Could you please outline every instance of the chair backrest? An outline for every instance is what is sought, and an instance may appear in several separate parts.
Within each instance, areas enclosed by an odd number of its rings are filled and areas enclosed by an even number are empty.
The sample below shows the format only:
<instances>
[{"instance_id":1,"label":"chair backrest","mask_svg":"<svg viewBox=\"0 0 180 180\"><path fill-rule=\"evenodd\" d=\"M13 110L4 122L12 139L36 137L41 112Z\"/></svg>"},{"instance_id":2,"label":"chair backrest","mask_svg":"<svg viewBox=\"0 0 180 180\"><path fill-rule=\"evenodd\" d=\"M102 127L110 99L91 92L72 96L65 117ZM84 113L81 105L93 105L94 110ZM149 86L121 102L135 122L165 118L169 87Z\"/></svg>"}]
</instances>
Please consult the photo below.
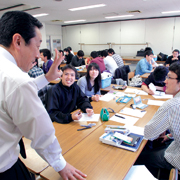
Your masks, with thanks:
<instances>
[{"instance_id":1,"label":"chair backrest","mask_svg":"<svg viewBox=\"0 0 180 180\"><path fill-rule=\"evenodd\" d=\"M133 72L129 72L128 75L128 79L130 79L134 77L135 73L135 71L131 71Z\"/></svg>"}]
</instances>

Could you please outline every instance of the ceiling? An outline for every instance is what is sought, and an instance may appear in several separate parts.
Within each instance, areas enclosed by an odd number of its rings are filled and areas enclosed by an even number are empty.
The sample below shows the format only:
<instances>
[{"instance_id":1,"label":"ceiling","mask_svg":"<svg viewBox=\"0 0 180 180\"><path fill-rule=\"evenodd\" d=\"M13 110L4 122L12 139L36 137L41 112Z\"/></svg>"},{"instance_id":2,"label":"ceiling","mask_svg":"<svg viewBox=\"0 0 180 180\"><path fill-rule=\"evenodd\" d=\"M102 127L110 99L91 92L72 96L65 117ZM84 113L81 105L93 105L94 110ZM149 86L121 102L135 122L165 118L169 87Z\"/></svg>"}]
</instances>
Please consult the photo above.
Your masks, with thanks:
<instances>
[{"instance_id":1,"label":"ceiling","mask_svg":"<svg viewBox=\"0 0 180 180\"><path fill-rule=\"evenodd\" d=\"M33 15L41 13L48 13L48 16L41 17L37 18L42 22L49 24L69 25L64 23L64 21L67 21L83 19L87 20L83 23L99 22L106 21L110 21L104 18L107 16L126 15L132 14L135 16L130 17L115 19L110 20L115 20L136 19L143 18L173 16L180 16L180 13L168 14L162 14L161 11L171 11L180 10L180 0L61 0L57 1L53 0L0 0L0 9L19 4L23 4L25 5L14 8L6 10L0 10L0 17L7 11L14 10L23 10L36 7L41 7L33 10L25 11ZM83 6L94 5L96 4L106 4L106 6L100 8L90 9L78 11L70 11L67 9L72 8L80 7ZM135 10L140 10L142 13L129 13L126 11L133 11ZM58 22L52 22L52 20L61 20ZM70 24L75 24L74 22Z\"/></svg>"}]
</instances>

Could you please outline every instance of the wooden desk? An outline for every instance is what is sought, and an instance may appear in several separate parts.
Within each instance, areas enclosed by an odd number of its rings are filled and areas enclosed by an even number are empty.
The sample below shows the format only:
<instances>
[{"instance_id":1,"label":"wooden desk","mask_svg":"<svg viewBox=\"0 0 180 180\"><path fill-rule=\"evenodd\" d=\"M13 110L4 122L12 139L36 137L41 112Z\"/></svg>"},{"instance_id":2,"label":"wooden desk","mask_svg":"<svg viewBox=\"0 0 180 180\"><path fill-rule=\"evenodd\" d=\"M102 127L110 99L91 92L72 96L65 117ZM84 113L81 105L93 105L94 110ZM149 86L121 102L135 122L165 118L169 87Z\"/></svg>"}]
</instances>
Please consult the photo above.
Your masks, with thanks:
<instances>
[{"instance_id":1,"label":"wooden desk","mask_svg":"<svg viewBox=\"0 0 180 180\"><path fill-rule=\"evenodd\" d=\"M106 144L100 143L99 138L104 132L106 125L111 124L121 125L121 123L110 121L104 123L97 129L74 147L68 152L64 156L67 162L68 162L83 172L88 175L87 180L113 180L120 180L124 178L131 167L134 163L144 147L146 143L146 140L143 141L140 147L136 152L132 152L115 147ZM149 106L146 115L138 121L135 125L139 126L144 127L147 122L151 119L158 108L157 106ZM54 171L52 167L49 167L40 174L43 178L53 180L61 180L61 177ZM129 107L129 105L126 106Z\"/></svg>"},{"instance_id":2,"label":"wooden desk","mask_svg":"<svg viewBox=\"0 0 180 180\"><path fill-rule=\"evenodd\" d=\"M31 148L30 143L31 145L31 140L24 138L23 139L26 151L27 158L25 159L20 156L22 155L19 155L19 157L24 164L26 165L29 170L36 174L40 174L41 170L42 171L50 165L45 161L37 154L35 150Z\"/></svg>"},{"instance_id":3,"label":"wooden desk","mask_svg":"<svg viewBox=\"0 0 180 180\"><path fill-rule=\"evenodd\" d=\"M55 130L55 134L61 146L62 150L62 154L64 154L66 153L75 146L92 133L104 123L100 120L97 123L96 121L96 126L92 127L92 128L81 131L78 131L76 130L81 128L80 124L84 124L86 125L91 122L72 122L68 124L61 124L54 122L53 123ZM102 108L105 107L110 107L116 112L123 108L125 105L126 104L116 103L115 100L112 100L108 102L108 106L106 101L93 102L91 103L93 107L94 111L95 114L99 114ZM111 116L114 114L110 113L110 117Z\"/></svg>"},{"instance_id":4,"label":"wooden desk","mask_svg":"<svg viewBox=\"0 0 180 180\"><path fill-rule=\"evenodd\" d=\"M149 77L150 73L146 73L140 76L140 77L145 79L148 78L148 75Z\"/></svg>"},{"instance_id":5,"label":"wooden desk","mask_svg":"<svg viewBox=\"0 0 180 180\"><path fill-rule=\"evenodd\" d=\"M60 79L56 80L50 81L50 84L56 84L60 82L62 80Z\"/></svg>"}]
</instances>

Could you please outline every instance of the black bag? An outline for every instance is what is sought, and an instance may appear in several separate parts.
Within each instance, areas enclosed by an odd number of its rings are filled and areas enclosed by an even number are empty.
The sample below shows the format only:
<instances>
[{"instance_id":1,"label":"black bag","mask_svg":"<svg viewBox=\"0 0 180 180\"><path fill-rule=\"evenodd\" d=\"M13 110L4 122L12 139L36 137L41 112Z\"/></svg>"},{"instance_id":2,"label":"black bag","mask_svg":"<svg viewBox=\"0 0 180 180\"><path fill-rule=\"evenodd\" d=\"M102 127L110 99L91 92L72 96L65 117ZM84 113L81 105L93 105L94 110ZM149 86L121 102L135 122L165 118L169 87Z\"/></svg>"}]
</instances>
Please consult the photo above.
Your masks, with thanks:
<instances>
[{"instance_id":1,"label":"black bag","mask_svg":"<svg viewBox=\"0 0 180 180\"><path fill-rule=\"evenodd\" d=\"M137 51L137 55L135 56L143 56L144 58L145 52L143 49L139 51Z\"/></svg>"},{"instance_id":2,"label":"black bag","mask_svg":"<svg viewBox=\"0 0 180 180\"><path fill-rule=\"evenodd\" d=\"M169 55L164 54L160 52L157 56L157 61L166 61L168 56Z\"/></svg>"}]
</instances>

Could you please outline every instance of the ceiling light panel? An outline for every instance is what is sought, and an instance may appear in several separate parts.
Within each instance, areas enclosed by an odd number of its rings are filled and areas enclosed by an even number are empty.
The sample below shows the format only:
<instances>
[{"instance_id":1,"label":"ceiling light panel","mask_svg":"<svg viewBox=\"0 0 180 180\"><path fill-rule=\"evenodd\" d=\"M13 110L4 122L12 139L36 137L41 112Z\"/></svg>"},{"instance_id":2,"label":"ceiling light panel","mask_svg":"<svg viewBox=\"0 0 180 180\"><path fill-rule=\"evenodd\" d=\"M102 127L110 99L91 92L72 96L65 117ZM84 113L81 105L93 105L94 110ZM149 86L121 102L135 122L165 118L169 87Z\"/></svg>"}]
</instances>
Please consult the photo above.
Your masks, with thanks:
<instances>
[{"instance_id":1,"label":"ceiling light panel","mask_svg":"<svg viewBox=\"0 0 180 180\"><path fill-rule=\"evenodd\" d=\"M73 11L83 10L88 9L97 8L106 6L106 4L99 4L95 5L86 6L75 8L68 9L68 10Z\"/></svg>"}]
</instances>

